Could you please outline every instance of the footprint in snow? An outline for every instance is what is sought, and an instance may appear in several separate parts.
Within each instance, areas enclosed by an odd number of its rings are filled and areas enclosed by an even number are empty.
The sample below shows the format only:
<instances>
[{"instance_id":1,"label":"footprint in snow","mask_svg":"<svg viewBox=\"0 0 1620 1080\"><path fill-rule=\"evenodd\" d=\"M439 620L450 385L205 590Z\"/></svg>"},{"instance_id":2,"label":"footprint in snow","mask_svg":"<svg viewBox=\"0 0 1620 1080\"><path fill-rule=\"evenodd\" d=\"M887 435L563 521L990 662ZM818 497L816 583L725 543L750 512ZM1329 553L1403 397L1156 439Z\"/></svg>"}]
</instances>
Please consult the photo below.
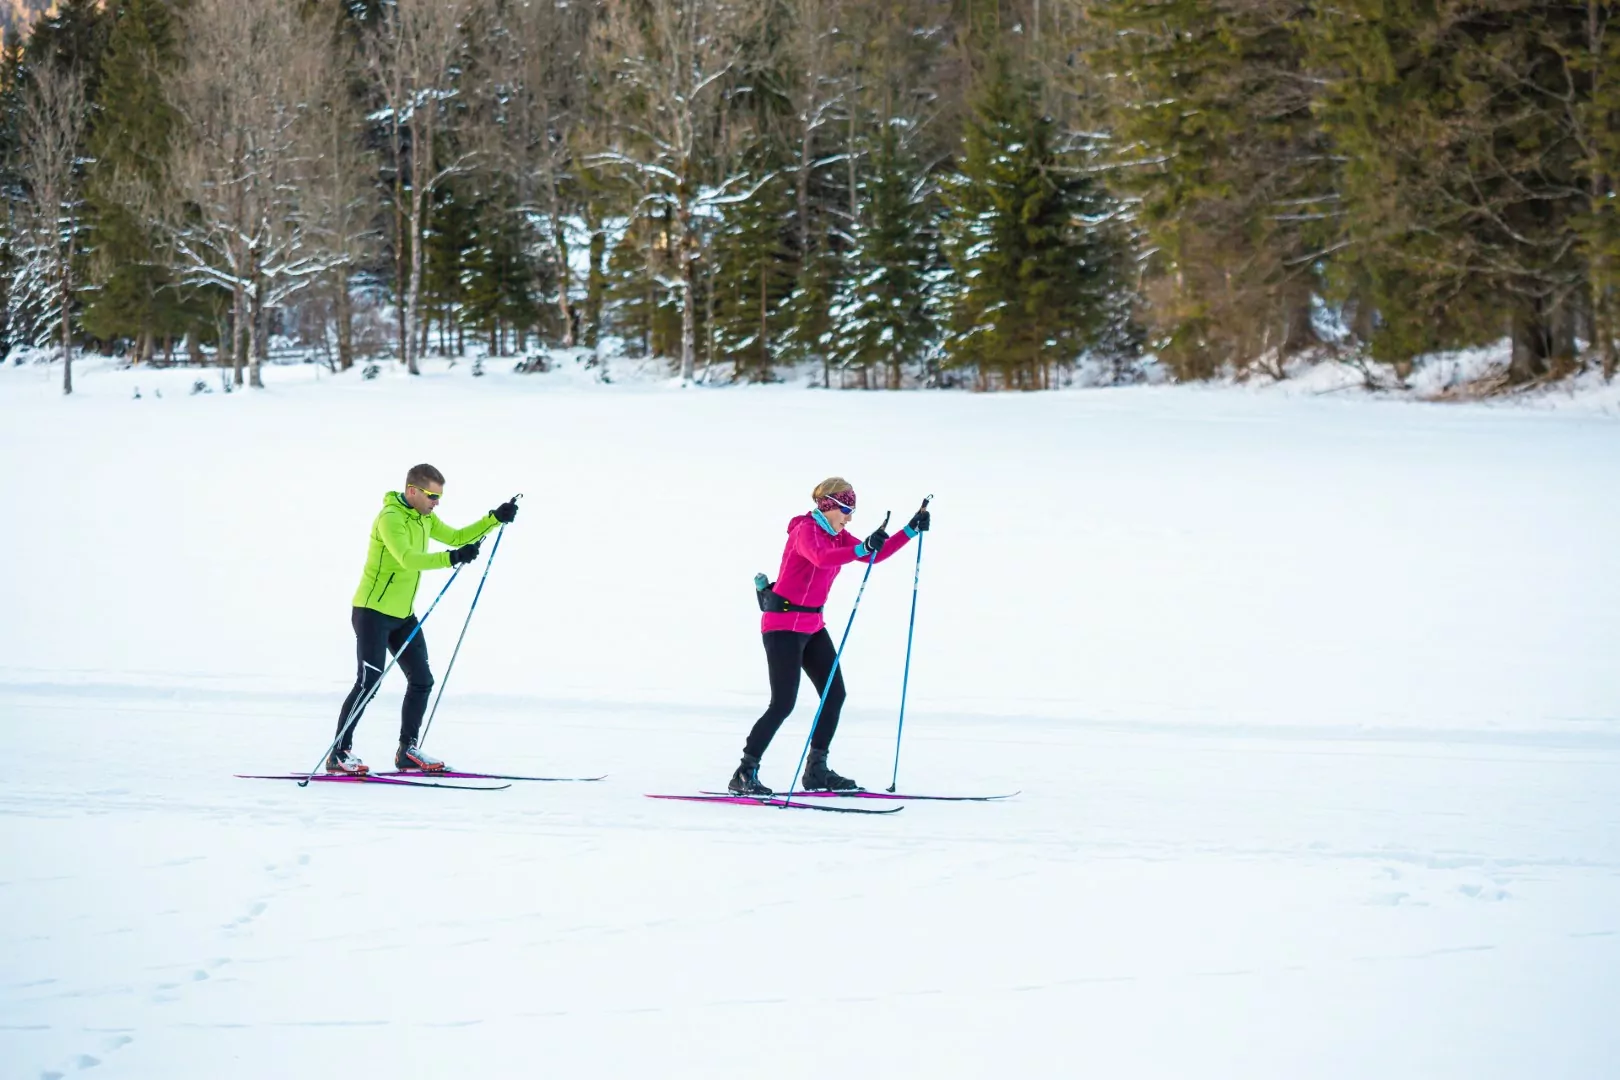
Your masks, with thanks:
<instances>
[{"instance_id":1,"label":"footprint in snow","mask_svg":"<svg viewBox=\"0 0 1620 1080\"><path fill-rule=\"evenodd\" d=\"M1458 892L1471 898L1489 901L1502 901L1508 899L1511 895L1506 889L1470 884L1464 884L1457 887Z\"/></svg>"}]
</instances>

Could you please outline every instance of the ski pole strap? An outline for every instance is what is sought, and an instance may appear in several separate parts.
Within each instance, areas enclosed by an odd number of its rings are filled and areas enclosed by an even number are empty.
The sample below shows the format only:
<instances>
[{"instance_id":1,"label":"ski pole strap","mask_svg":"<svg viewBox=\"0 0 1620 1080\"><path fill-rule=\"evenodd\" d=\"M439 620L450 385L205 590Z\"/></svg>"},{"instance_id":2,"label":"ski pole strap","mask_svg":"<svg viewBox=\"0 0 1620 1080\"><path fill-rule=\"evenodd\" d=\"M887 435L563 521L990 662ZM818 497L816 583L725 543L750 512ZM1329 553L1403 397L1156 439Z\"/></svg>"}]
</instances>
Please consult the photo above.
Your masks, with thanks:
<instances>
[{"instance_id":1,"label":"ski pole strap","mask_svg":"<svg viewBox=\"0 0 1620 1080\"><path fill-rule=\"evenodd\" d=\"M823 606L807 606L794 603L774 591L774 582L762 587L756 586L756 594L760 610L769 613L799 613L820 614L823 610Z\"/></svg>"}]
</instances>

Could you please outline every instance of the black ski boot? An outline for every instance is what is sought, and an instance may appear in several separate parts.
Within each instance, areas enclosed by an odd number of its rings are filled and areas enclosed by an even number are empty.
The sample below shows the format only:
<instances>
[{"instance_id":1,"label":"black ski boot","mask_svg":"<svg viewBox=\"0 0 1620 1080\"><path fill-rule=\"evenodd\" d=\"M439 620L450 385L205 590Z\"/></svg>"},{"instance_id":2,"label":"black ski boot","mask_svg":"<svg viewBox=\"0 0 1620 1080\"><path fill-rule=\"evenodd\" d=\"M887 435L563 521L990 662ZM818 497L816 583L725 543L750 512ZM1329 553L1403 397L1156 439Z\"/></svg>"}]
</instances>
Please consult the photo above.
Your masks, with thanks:
<instances>
[{"instance_id":1,"label":"black ski boot","mask_svg":"<svg viewBox=\"0 0 1620 1080\"><path fill-rule=\"evenodd\" d=\"M401 743L396 754L395 767L399 771L444 772L447 768L445 762L419 750L414 743Z\"/></svg>"},{"instance_id":2,"label":"black ski boot","mask_svg":"<svg viewBox=\"0 0 1620 1080\"><path fill-rule=\"evenodd\" d=\"M802 785L805 790L853 791L861 789L855 781L837 774L827 764L828 751L813 749L809 753L802 779Z\"/></svg>"},{"instance_id":3,"label":"black ski boot","mask_svg":"<svg viewBox=\"0 0 1620 1080\"><path fill-rule=\"evenodd\" d=\"M758 775L760 759L745 753L727 786L731 793L740 795L769 796L773 794L772 790L760 782Z\"/></svg>"}]
</instances>

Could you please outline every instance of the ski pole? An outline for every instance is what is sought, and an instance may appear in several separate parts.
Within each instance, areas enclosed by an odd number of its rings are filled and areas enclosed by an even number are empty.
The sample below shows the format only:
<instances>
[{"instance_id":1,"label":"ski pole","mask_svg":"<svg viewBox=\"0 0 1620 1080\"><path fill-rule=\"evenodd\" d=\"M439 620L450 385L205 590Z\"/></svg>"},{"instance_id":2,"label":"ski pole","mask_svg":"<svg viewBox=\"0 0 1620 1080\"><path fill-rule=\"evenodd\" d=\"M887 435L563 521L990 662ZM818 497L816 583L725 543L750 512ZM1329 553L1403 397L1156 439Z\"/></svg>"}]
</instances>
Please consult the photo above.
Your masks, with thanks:
<instances>
[{"instance_id":1,"label":"ski pole","mask_svg":"<svg viewBox=\"0 0 1620 1080\"><path fill-rule=\"evenodd\" d=\"M298 787L307 787L336 748L380 688L384 677L398 662L399 658L421 630L422 626L459 575L462 567L458 566L428 609L418 621L416 626L379 675L371 688L353 707L323 756L302 780L298 781Z\"/></svg>"},{"instance_id":2,"label":"ski pole","mask_svg":"<svg viewBox=\"0 0 1620 1080\"><path fill-rule=\"evenodd\" d=\"M505 526L504 522L497 531L496 539L482 575L450 660L417 743L419 748L423 745L452 672L466 633L499 547ZM511 501L515 504L523 495L514 495Z\"/></svg>"},{"instance_id":3,"label":"ski pole","mask_svg":"<svg viewBox=\"0 0 1620 1080\"><path fill-rule=\"evenodd\" d=\"M920 531L917 536L917 550L910 618L908 633L896 745L894 768L888 792L894 793L896 789L900 749L909 680L909 668L911 660L922 551L924 534ZM921 510L926 511L933 497L932 494L923 500Z\"/></svg>"},{"instance_id":4,"label":"ski pole","mask_svg":"<svg viewBox=\"0 0 1620 1080\"><path fill-rule=\"evenodd\" d=\"M870 556L848 621L823 689L799 760L782 803L783 809L789 805L794 786L797 782L810 747L819 721L837 676L843 651L846 644L868 580L879 552L873 551ZM891 515L887 512L880 529L885 531Z\"/></svg>"}]
</instances>

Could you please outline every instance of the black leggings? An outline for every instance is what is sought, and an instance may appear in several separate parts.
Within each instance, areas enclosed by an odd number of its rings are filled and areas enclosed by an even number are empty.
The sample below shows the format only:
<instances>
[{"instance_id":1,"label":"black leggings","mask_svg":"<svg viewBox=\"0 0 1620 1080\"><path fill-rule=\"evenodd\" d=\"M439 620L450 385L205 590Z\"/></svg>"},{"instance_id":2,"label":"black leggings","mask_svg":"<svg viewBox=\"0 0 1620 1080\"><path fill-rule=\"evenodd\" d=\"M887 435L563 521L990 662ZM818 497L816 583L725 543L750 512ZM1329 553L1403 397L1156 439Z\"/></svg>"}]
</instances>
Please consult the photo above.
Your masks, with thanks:
<instances>
[{"instance_id":1,"label":"black leggings","mask_svg":"<svg viewBox=\"0 0 1620 1080\"><path fill-rule=\"evenodd\" d=\"M368 608L354 607L350 619L357 638L358 673L356 682L345 700L338 719L338 729L342 731L352 709L365 698L382 674L388 653L396 655L401 669L407 677L407 686L402 707L400 737L401 743L415 743L434 682L430 669L424 635L419 631L401 654L400 648L418 624L414 615L399 619ZM350 750L359 716L343 733L338 749Z\"/></svg>"},{"instance_id":2,"label":"black leggings","mask_svg":"<svg viewBox=\"0 0 1620 1080\"><path fill-rule=\"evenodd\" d=\"M819 694L824 691L837 654L830 635L825 628L813 634L785 631L773 631L762 634L768 663L771 697L769 706L753 727L745 744L745 753L757 758L762 757L772 738L795 706L801 671L809 675ZM846 694L840 665L812 736L812 748L826 751L835 733Z\"/></svg>"}]
</instances>

